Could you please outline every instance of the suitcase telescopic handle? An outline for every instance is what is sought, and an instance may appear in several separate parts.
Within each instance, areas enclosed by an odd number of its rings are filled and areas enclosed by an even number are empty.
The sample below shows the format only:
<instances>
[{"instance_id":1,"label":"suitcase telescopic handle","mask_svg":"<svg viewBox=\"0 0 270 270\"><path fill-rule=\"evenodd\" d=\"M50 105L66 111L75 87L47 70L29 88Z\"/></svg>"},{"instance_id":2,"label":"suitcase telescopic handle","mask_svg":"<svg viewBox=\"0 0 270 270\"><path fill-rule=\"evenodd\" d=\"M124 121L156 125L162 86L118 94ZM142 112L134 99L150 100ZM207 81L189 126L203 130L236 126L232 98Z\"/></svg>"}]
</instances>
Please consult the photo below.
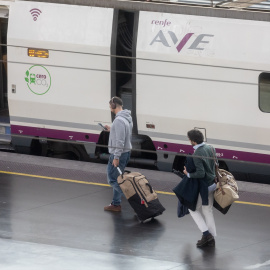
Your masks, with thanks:
<instances>
[{"instance_id":1,"label":"suitcase telescopic handle","mask_svg":"<svg viewBox=\"0 0 270 270\"><path fill-rule=\"evenodd\" d=\"M122 175L122 172L120 168L118 166L117 169L120 175Z\"/></svg>"},{"instance_id":2,"label":"suitcase telescopic handle","mask_svg":"<svg viewBox=\"0 0 270 270\"><path fill-rule=\"evenodd\" d=\"M120 168L118 166L117 169L123 180L123 174Z\"/></svg>"}]
</instances>

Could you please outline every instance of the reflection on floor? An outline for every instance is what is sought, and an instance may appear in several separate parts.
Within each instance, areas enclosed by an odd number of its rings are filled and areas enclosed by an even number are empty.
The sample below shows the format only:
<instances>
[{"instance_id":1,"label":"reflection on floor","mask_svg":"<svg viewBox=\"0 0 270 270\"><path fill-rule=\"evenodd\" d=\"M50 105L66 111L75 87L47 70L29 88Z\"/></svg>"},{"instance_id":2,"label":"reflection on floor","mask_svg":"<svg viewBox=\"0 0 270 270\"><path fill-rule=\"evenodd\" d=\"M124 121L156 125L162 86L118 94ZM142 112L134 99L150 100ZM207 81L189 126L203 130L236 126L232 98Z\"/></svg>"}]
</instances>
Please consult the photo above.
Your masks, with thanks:
<instances>
[{"instance_id":1,"label":"reflection on floor","mask_svg":"<svg viewBox=\"0 0 270 270\"><path fill-rule=\"evenodd\" d=\"M112 192L111 188L106 186L90 185L24 176L4 174L0 174L0 252L1 256L0 265L1 269L23 270L28 269L42 270L47 269L110 269L170 270L200 270L207 269L212 270L255 269L255 265L260 265L261 269L267 269L270 255L270 238L269 234L270 216L270 207L265 207L241 204L233 204L227 216L215 211L218 235L216 239L216 248L197 249L196 242L202 235L189 215L179 219L176 215L176 209L177 201L175 196L159 194L159 198L166 210L163 214L152 221L143 224L139 223L127 201L123 199L121 213L103 212L103 207L111 202Z\"/></svg>"}]
</instances>

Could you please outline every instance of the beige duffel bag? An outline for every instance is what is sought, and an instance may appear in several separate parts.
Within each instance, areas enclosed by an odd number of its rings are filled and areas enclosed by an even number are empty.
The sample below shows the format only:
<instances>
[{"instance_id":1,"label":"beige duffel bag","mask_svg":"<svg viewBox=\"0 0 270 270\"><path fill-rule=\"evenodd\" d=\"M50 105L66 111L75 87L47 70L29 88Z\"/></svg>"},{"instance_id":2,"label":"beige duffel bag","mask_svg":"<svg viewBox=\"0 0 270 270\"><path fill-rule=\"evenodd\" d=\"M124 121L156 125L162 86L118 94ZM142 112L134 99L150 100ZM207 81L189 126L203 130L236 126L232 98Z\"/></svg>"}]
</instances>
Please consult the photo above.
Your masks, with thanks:
<instances>
[{"instance_id":1,"label":"beige duffel bag","mask_svg":"<svg viewBox=\"0 0 270 270\"><path fill-rule=\"evenodd\" d=\"M238 186L233 175L229 172L225 170L217 168L216 172L217 178L218 181L216 189L214 193L214 198L219 205L223 208L224 208L230 205L235 201L239 199L238 190Z\"/></svg>"}]
</instances>

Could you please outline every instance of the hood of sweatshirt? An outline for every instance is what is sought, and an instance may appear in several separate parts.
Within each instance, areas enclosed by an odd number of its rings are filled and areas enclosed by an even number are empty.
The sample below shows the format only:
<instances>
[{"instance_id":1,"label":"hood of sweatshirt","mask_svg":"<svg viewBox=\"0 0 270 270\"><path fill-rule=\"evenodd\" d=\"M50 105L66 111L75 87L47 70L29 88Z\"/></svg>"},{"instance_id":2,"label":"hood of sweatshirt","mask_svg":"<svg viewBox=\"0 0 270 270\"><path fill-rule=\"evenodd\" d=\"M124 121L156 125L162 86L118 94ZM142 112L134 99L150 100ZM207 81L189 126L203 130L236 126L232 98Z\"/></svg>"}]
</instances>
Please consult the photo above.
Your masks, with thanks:
<instances>
[{"instance_id":1,"label":"hood of sweatshirt","mask_svg":"<svg viewBox=\"0 0 270 270\"><path fill-rule=\"evenodd\" d=\"M126 109L124 110L123 110L117 113L116 116L116 117L120 116L124 118L130 123L132 123L131 111Z\"/></svg>"}]
</instances>

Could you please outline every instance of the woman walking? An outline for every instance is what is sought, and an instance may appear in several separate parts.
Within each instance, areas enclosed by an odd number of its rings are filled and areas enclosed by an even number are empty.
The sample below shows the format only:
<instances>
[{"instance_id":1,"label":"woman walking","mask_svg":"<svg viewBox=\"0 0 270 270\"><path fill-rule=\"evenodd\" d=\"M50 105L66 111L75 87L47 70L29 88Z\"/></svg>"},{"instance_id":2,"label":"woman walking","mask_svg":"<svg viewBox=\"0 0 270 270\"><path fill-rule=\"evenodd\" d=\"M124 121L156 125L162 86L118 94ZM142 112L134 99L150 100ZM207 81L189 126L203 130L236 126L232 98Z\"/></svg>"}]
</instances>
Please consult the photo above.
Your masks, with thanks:
<instances>
[{"instance_id":1,"label":"woman walking","mask_svg":"<svg viewBox=\"0 0 270 270\"><path fill-rule=\"evenodd\" d=\"M214 218L213 213L214 191L216 187L215 181L215 163L213 155L217 154L212 146L204 143L204 137L201 131L194 129L189 131L188 131L187 135L189 140L195 151L193 155L194 164L196 168L196 171L191 173L188 172L185 167L183 172L187 177L192 178L198 178L200 185L200 191L195 211L189 210L190 214L194 220L198 227L202 233L202 237L197 243L197 247L215 246L216 227Z\"/></svg>"}]
</instances>

